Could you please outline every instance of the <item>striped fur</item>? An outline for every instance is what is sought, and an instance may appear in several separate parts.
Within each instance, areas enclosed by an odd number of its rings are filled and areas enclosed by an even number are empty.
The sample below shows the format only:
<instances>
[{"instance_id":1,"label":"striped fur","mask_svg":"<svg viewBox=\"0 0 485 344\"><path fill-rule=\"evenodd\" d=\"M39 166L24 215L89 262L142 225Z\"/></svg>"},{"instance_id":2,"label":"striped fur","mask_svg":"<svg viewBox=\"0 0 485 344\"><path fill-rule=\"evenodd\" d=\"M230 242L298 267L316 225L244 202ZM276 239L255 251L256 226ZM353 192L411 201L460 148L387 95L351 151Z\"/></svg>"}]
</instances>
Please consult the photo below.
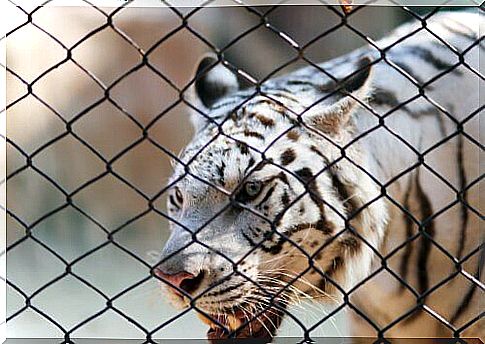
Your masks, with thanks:
<instances>
[{"instance_id":1,"label":"striped fur","mask_svg":"<svg viewBox=\"0 0 485 344\"><path fill-rule=\"evenodd\" d=\"M440 14L428 23L427 29L448 42L458 53L463 52L466 65L460 64L459 57L427 31L422 30L386 51L385 59L373 48L363 48L341 58L263 82L259 89L239 90L236 77L215 60L205 58L198 71L193 119L196 135L181 154L182 164L177 164L172 180L177 186L168 198L168 210L174 219L171 236L164 249L163 269L168 272L187 271L196 275L201 271L207 272L196 293L201 295L195 305L209 314L221 314L246 304L259 308L282 287L274 280L286 282L296 277L293 285L306 294L327 302L344 302L346 292L352 290L350 301L378 327L385 328L388 336L454 336L453 331L436 319L441 317L457 330L479 314L478 301L484 290L479 278L484 258L480 249L478 184L480 147L471 140L478 140L479 124L476 118L459 124L480 108L477 90L484 80L473 71L478 69L478 53L484 49L477 36L478 27L485 29L477 14ZM377 330L354 311L353 334L374 336ZM376 44L382 48L392 45L398 38L416 29L416 25L405 25ZM465 330L464 335L477 335L481 326L477 321ZM361 284L373 272L376 276ZM180 307L188 302L176 299ZM457 263L466 258L459 270Z\"/></svg>"}]
</instances>

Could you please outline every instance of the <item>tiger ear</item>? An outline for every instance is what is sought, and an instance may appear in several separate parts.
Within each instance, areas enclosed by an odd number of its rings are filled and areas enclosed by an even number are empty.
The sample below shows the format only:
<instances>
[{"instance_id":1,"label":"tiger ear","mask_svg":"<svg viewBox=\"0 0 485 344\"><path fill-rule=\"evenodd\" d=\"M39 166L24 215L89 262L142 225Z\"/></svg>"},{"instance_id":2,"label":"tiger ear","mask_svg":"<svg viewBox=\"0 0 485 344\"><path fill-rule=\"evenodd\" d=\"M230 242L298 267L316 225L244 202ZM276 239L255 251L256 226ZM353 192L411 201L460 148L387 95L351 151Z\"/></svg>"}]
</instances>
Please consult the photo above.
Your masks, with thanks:
<instances>
[{"instance_id":1,"label":"tiger ear","mask_svg":"<svg viewBox=\"0 0 485 344\"><path fill-rule=\"evenodd\" d=\"M208 109L217 102L217 101L239 89L239 83L235 74L226 67L213 55L208 55L200 61L196 72L195 89L195 95L202 104L202 105Z\"/></svg>"},{"instance_id":2,"label":"tiger ear","mask_svg":"<svg viewBox=\"0 0 485 344\"><path fill-rule=\"evenodd\" d=\"M358 107L359 102L365 102L368 97L370 90L371 78L371 58L365 57L358 62L356 70L352 76L343 79L335 85L335 89L338 90L335 97L330 97L332 104L324 104L316 107L304 115L304 122L318 130L331 135L337 135L349 122L352 115Z\"/></svg>"},{"instance_id":3,"label":"tiger ear","mask_svg":"<svg viewBox=\"0 0 485 344\"><path fill-rule=\"evenodd\" d=\"M195 103L196 107L199 111L193 111L190 118L196 132L207 124L207 118L204 116L210 116L210 109L215 103L231 93L236 92L239 88L239 83L237 77L217 59L215 55L211 54L202 58L197 68L195 78L195 84L191 91L191 100Z\"/></svg>"}]
</instances>

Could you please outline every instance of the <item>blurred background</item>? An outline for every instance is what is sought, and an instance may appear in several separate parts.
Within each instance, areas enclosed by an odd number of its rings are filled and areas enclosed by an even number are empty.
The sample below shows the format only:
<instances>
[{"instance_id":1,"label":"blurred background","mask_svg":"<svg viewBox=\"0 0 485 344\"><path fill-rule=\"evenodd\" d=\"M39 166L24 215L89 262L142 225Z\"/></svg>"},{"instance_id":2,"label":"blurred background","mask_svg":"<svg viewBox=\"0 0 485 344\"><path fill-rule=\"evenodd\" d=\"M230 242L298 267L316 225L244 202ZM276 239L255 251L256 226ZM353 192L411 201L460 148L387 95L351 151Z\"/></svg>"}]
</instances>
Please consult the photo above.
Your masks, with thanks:
<instances>
[{"instance_id":1,"label":"blurred background","mask_svg":"<svg viewBox=\"0 0 485 344\"><path fill-rule=\"evenodd\" d=\"M157 146L161 146L176 155L192 136L187 106L177 103L180 94L174 87L181 89L189 82L200 57L212 49L195 32L220 49L229 45L224 55L228 61L259 80L297 55L297 51L275 32L261 26L234 42L244 32L258 25L261 19L255 12L268 12L267 21L300 45L316 39L304 55L315 62L326 61L366 44L365 40L346 27L342 27L316 40L319 35L340 23L340 17L326 6L305 6L255 7L254 11L241 7L204 8L193 12L184 28L180 16L192 12L193 8L172 9L159 7L120 9L112 18L112 27L106 26L107 16L115 8L70 7L48 6L35 11L31 22L23 25L29 19L22 10L8 3L7 31L23 26L7 36L7 105L7 162L8 188L7 246L15 244L7 253L8 280L18 288L7 287L7 317L14 316L7 324L8 337L63 337L63 332L38 312L26 307L24 295L36 294L30 301L33 307L50 317L66 330L75 329L71 337L144 338L145 334L125 318L130 318L150 331L177 314L161 296L157 282L149 276L149 269L138 260L154 265L168 235L167 219L149 208L148 201L162 190L171 172L170 157ZM367 7L349 17L349 24L375 41L403 22L412 19L402 9L395 7ZM206 328L191 311L156 332L155 338L205 338ZM314 335L345 336L347 327L344 311L315 330ZM309 305L291 310L307 324L314 324L324 311L321 306ZM105 310L105 299L72 275L66 274L66 262L73 263L71 271L109 297L118 296L112 304L119 311ZM301 335L301 329L290 320L286 320L280 335ZM165 195L161 194L154 202L154 208L165 212ZM148 54L149 66L142 64L142 57L136 47ZM281 70L280 75L305 64L295 63ZM78 189L68 206L65 195ZM100 84L110 86L108 101ZM113 160L111 173L107 173L105 161ZM70 134L66 130L66 122L73 120ZM143 128L148 128L149 140L143 138ZM63 45L72 49L70 60ZM26 85L35 81L30 95ZM108 242L108 233L112 233L114 244ZM27 232L32 236L20 242ZM30 166L26 156L32 156ZM33 8L23 7L29 13Z\"/></svg>"}]
</instances>

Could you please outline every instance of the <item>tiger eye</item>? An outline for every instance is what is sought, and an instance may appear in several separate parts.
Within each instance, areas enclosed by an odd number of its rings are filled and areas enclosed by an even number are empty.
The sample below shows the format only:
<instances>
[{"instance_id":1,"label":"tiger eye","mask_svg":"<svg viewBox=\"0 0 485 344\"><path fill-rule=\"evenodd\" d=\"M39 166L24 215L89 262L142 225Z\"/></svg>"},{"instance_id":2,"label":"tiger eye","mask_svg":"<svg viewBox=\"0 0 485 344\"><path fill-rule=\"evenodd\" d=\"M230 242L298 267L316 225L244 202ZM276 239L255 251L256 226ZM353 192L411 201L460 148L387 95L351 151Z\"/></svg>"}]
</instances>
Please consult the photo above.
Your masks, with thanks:
<instances>
[{"instance_id":1,"label":"tiger eye","mask_svg":"<svg viewBox=\"0 0 485 344\"><path fill-rule=\"evenodd\" d=\"M183 196L179 188L177 187L175 190L175 196L178 202L181 204L183 203Z\"/></svg>"},{"instance_id":2,"label":"tiger eye","mask_svg":"<svg viewBox=\"0 0 485 344\"><path fill-rule=\"evenodd\" d=\"M250 181L252 182L247 182L245 185L245 192L246 192L248 196L253 197L257 195L261 190L262 185L261 182L257 181Z\"/></svg>"}]
</instances>

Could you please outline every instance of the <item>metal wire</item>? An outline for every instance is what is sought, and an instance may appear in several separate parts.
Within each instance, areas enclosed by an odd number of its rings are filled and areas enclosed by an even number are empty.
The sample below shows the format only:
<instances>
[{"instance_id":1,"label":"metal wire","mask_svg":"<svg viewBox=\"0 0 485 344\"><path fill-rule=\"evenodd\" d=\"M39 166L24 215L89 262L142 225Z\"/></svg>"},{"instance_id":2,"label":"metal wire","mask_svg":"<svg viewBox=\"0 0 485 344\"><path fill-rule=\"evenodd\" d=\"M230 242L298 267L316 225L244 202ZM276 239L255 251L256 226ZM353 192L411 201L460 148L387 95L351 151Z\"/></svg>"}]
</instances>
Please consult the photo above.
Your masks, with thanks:
<instances>
[{"instance_id":1,"label":"metal wire","mask_svg":"<svg viewBox=\"0 0 485 344\"><path fill-rule=\"evenodd\" d=\"M258 19L257 24L242 32L223 47L219 47L191 26L190 19L204 7L198 7L184 13L164 0L167 6L180 21L179 25L165 34L147 49L143 49L131 38L115 25L114 19L131 2L127 1L109 13L86 0L83 1L104 17L104 23L87 33L69 47L35 21L36 12L51 1L49 0L29 12L9 0L28 17L26 21L7 33L6 38L30 25L41 31L65 51L65 58L46 69L30 83L6 65L7 72L24 85L27 91L7 104L6 111L31 96L51 111L64 125L64 131L28 153L7 135L5 142L25 158L25 164L9 174L4 182L29 169L39 175L45 183L59 191L66 198L63 203L29 223L24 220L9 208L5 209L7 215L25 229L25 235L5 248L7 256L18 246L27 240L32 240L58 259L64 266L64 272L47 282L30 294L7 277L6 284L24 298L25 305L7 318L7 323L27 310L32 310L58 328L64 335L64 343L74 343L72 334L109 310L114 311L146 336L144 343L154 343L154 334L192 310L213 318L195 305L197 300L224 281L214 285L195 298L180 289L179 291L191 299L191 307L153 328L149 328L115 306L114 301L154 277L153 270L160 262L153 265L115 240L115 234L149 213L154 212L188 231L194 240L186 246L198 244L229 261L235 268L232 275L238 275L259 287L261 291L271 298L271 304L262 308L255 318L271 308L278 310L294 320L301 328L305 340L310 340L315 329L345 307L349 307L375 329L377 338L384 340L389 330L419 309L426 312L452 331L455 338L460 338L465 330L481 319L483 313L458 328L425 304L426 297L460 274L479 288L478 276L466 272L462 265L475 256L483 257L483 243L465 256L457 258L431 236L426 230L427 224L456 204L461 204L481 218L481 213L466 201L465 192L481 181L482 176L462 188L455 187L429 165L424 159L426 155L453 138L461 135L480 148L484 147L464 130L464 125L477 116L482 109L483 105L460 122L425 92L425 88L459 67L464 67L483 81L484 76L466 62L465 55L475 46L481 43L483 36L463 51L459 51L427 27L427 21L441 9L437 7L424 16L417 15L412 9L402 6L402 10L422 24L420 28L400 38L385 48L379 48L373 40L350 23L349 18L365 7L356 5L348 15L335 6L326 6L339 20L338 24L322 33L304 45L299 45L290 35L274 26L268 16L280 6L264 9L245 5L239 1L234 1L251 15ZM220 132L213 140L220 136L241 144L261 155L263 163L276 165L303 183L309 183L344 158L380 186L381 194L348 216L341 214L322 198L323 203L340 215L345 222L346 228L334 236L311 255L289 237L275 230L273 220L242 204L238 205L259 217L272 227L274 233L301 253L309 262L308 268L296 276L276 294L267 292L264 287L237 269L238 264L264 244L263 240L238 261L233 261L222 252L215 250L197 238L197 234L227 208L222 209L194 233L153 204L184 176L190 176L224 193L233 200L234 196L191 171L190 165L197 155L186 163L150 136L149 130L174 108L183 103L218 127ZM255 96L263 96L276 102L262 87L263 83L294 62L303 61L336 82L335 78L305 55L306 49L320 39L343 27L348 28L380 53L380 57L371 63L384 62L412 83L418 91L417 95L397 105L384 114L379 114L368 105L359 101L379 123L343 146L330 142L341 151L342 156L317 173L308 181L304 181L294 173L266 158L266 151L282 137L297 126L305 126L302 120L282 133L263 151L235 139L221 130L225 120L217 122L187 100L186 91L197 81L195 77L181 88L150 61L151 54L174 35L182 31L188 32L203 43L217 55L219 61L253 86L255 90L235 110L242 107ZM329 276L312 263L316 255L346 231L350 231L371 250L383 264L347 292ZM419 161L383 184L346 155L346 149L376 130L383 128L417 155ZM72 200L75 195L109 175L130 188L146 202L146 208L114 229L108 228ZM74 64L103 91L103 96L67 120L52 106L34 91L34 86L58 67L68 62ZM72 261L68 260L36 236L35 229L40 224L66 208L72 208L106 234L105 240ZM105 169L70 192L33 162L36 156L67 136L86 148L104 163ZM456 130L423 152L419 152L409 143L385 124L383 120L416 99L424 99L456 125ZM276 298L310 270L315 271L342 293L345 302L308 328L288 310L277 303ZM114 169L113 165L143 142L148 142L179 164L185 165L185 174L153 195L148 195ZM369 243L350 223L361 211L380 199L385 199L404 213L420 230L385 256ZM114 245L152 273L111 297L72 269L74 266L108 245ZM89 112L105 101L109 102L139 129L138 137L128 146L108 160L97 149L72 129L73 125ZM115 86L143 67L149 68L180 97L145 125L110 95ZM416 306L381 328L366 314L350 301L350 295L382 271L389 273L417 298ZM419 238L426 240L448 258L456 268L455 272L424 292L417 291L386 265L389 259ZM71 276L104 299L106 306L68 329L53 317L32 303L32 299L60 280ZM111 30L120 38L136 50L140 58L139 62L107 85L72 56L73 50L103 30ZM227 61L224 55L230 47L261 27L282 38L297 55L258 80ZM456 193L456 200L428 218L418 220L415 215L390 196L386 190L393 182L419 167L426 169ZM426 81L419 81L385 56L388 50L421 31L427 31L457 56L458 62ZM297 201L313 191L307 189L281 213L279 218ZM299 118L313 107L309 106L302 114L285 108ZM321 136L319 132L307 126L307 130ZM213 141L209 141L200 149L200 153ZM165 259L178 254L183 247ZM211 319L223 327L216 319Z\"/></svg>"}]
</instances>

